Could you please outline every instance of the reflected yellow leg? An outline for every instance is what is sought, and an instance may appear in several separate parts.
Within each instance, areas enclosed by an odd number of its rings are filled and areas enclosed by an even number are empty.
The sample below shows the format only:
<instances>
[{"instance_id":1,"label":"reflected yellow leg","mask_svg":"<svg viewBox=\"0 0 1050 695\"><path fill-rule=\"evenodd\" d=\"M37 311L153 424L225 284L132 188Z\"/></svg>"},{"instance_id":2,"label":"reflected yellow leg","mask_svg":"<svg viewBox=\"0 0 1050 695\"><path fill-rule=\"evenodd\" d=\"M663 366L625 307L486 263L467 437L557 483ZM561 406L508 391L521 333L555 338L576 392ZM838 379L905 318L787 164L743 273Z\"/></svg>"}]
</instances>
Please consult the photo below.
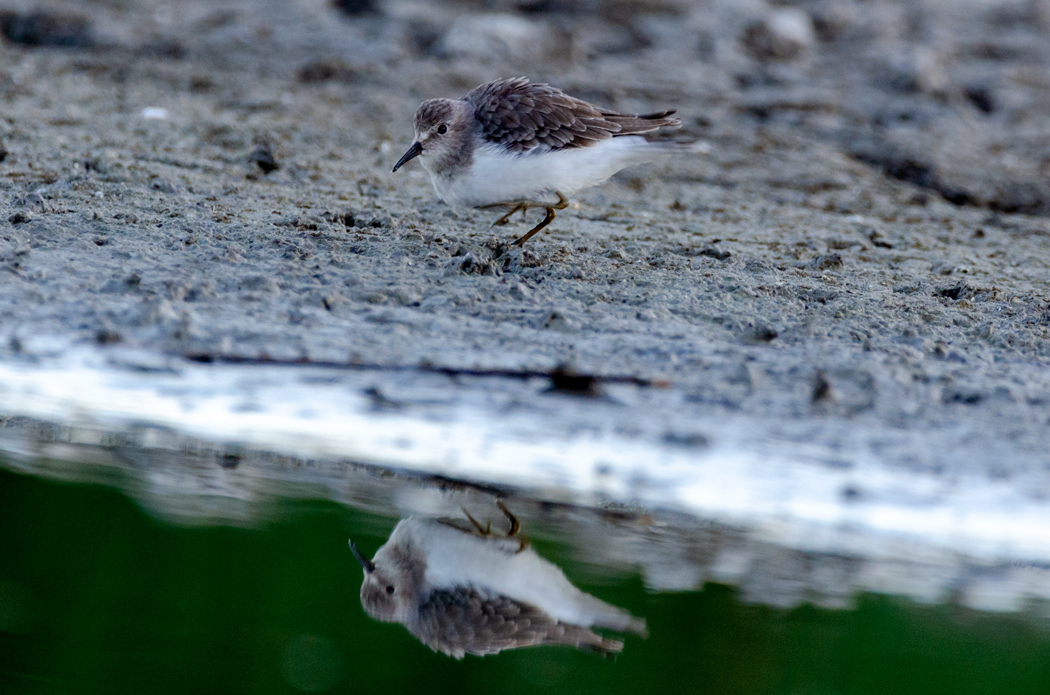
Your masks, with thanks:
<instances>
[{"instance_id":1,"label":"reflected yellow leg","mask_svg":"<svg viewBox=\"0 0 1050 695\"><path fill-rule=\"evenodd\" d=\"M489 523L484 527L469 513L465 507L460 507L469 520L483 537L487 537L491 536L491 523Z\"/></svg>"},{"instance_id":2,"label":"reflected yellow leg","mask_svg":"<svg viewBox=\"0 0 1050 695\"><path fill-rule=\"evenodd\" d=\"M511 524L511 528L507 535L511 537L515 536L520 530L520 523L516 517L511 513L502 500L497 500L496 503L499 508L507 517Z\"/></svg>"}]
</instances>

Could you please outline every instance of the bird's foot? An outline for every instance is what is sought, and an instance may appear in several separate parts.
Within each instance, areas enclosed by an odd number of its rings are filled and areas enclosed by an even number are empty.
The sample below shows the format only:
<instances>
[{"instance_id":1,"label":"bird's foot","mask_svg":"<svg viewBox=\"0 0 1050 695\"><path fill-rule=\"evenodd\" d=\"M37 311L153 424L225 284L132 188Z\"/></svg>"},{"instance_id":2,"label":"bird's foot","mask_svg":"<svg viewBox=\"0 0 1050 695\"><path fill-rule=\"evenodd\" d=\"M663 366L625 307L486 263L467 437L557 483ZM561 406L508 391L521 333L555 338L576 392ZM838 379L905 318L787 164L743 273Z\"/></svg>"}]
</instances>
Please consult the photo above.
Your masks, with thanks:
<instances>
[{"instance_id":1,"label":"bird's foot","mask_svg":"<svg viewBox=\"0 0 1050 695\"><path fill-rule=\"evenodd\" d=\"M506 224L511 216L516 212L521 211L523 215L523 219L525 217L528 209L528 205L524 203L517 203L506 213L493 222L488 229L498 226ZM496 207L494 206L485 206L488 207Z\"/></svg>"},{"instance_id":2,"label":"bird's foot","mask_svg":"<svg viewBox=\"0 0 1050 695\"><path fill-rule=\"evenodd\" d=\"M523 246L530 238L550 224L555 218L555 210L561 210L568 206L568 200L564 195L556 191L555 192L559 199L557 203L543 205L545 211L545 215L541 222L524 235L512 242L511 246Z\"/></svg>"}]
</instances>

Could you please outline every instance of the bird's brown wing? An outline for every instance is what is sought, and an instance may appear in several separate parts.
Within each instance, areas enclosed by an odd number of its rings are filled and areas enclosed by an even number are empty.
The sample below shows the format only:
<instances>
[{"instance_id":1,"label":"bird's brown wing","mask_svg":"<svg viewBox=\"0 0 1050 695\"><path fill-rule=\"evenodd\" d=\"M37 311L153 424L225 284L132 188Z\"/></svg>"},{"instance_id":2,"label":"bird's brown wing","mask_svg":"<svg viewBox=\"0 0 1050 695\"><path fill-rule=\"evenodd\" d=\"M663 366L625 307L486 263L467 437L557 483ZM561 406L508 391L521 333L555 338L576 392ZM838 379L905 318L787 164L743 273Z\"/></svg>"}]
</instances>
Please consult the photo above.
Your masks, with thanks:
<instances>
[{"instance_id":1,"label":"bird's brown wing","mask_svg":"<svg viewBox=\"0 0 1050 695\"><path fill-rule=\"evenodd\" d=\"M448 590L432 591L420 610L418 623L410 627L411 633L432 649L460 659L466 654L479 655L494 654L506 649L547 644L561 644L608 654L621 651L624 643L597 634L587 628L557 621L531 605L500 595L488 595L468 587L458 587Z\"/></svg>"},{"instance_id":2,"label":"bird's brown wing","mask_svg":"<svg viewBox=\"0 0 1050 695\"><path fill-rule=\"evenodd\" d=\"M522 152L541 145L553 150L574 147L585 147L616 136L644 134L661 128L681 126L680 120L671 117L674 110L644 115L628 115L602 109L585 101L572 97L549 85L529 82L527 78L520 77L496 81L479 86L463 97L473 105L485 139L505 146L512 151Z\"/></svg>"}]
</instances>

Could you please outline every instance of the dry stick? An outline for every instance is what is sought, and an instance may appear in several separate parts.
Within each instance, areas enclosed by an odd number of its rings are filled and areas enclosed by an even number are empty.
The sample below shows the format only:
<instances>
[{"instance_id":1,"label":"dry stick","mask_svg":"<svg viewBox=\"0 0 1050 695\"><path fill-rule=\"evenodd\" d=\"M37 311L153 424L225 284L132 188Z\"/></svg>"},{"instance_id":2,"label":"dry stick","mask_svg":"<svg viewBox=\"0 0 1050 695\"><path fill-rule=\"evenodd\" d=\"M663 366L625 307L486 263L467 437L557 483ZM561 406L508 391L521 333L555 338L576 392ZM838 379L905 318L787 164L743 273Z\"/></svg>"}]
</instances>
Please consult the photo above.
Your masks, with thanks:
<instances>
[{"instance_id":1,"label":"dry stick","mask_svg":"<svg viewBox=\"0 0 1050 695\"><path fill-rule=\"evenodd\" d=\"M654 388L670 388L670 381L644 378L628 375L611 375L607 376L576 374L562 367L550 371L497 369L480 369L441 367L429 364L407 365L372 364L356 362L315 361L307 358L293 359L280 359L267 356L253 357L216 353L195 352L180 355L190 361L205 364L226 364L237 365L313 367L362 371L417 371L441 374L450 377L464 376L519 379L543 378L571 382L608 383L625 383Z\"/></svg>"}]
</instances>

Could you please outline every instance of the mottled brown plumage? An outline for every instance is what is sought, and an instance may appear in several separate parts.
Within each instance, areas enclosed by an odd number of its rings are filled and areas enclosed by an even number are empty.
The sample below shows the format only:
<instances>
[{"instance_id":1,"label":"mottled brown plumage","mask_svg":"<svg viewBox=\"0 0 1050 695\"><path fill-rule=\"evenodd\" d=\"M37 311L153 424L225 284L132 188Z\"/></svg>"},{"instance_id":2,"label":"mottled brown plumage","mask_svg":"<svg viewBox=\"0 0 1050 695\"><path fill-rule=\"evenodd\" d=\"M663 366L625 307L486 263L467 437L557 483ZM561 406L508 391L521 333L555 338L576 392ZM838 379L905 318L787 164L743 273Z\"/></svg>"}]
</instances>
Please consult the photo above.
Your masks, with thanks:
<instances>
[{"instance_id":1,"label":"mottled brown plumage","mask_svg":"<svg viewBox=\"0 0 1050 695\"><path fill-rule=\"evenodd\" d=\"M463 98L473 105L485 140L502 145L515 152L524 152L538 146L545 146L552 150L575 147L585 147L616 136L645 134L662 128L681 126L680 119L671 118L675 110L643 115L622 114L603 109L567 94L546 84L532 83L525 77L517 77L480 85Z\"/></svg>"},{"instance_id":2,"label":"mottled brown plumage","mask_svg":"<svg viewBox=\"0 0 1050 695\"><path fill-rule=\"evenodd\" d=\"M423 643L435 650L457 658L462 658L467 654L480 656L497 653L506 649L542 645L564 645L596 651L604 654L619 653L623 647L623 642L604 637L584 627L557 621L537 608L502 595L486 594L467 587L458 587L453 589L432 591L420 608L418 623L408 625L410 631Z\"/></svg>"}]
</instances>

